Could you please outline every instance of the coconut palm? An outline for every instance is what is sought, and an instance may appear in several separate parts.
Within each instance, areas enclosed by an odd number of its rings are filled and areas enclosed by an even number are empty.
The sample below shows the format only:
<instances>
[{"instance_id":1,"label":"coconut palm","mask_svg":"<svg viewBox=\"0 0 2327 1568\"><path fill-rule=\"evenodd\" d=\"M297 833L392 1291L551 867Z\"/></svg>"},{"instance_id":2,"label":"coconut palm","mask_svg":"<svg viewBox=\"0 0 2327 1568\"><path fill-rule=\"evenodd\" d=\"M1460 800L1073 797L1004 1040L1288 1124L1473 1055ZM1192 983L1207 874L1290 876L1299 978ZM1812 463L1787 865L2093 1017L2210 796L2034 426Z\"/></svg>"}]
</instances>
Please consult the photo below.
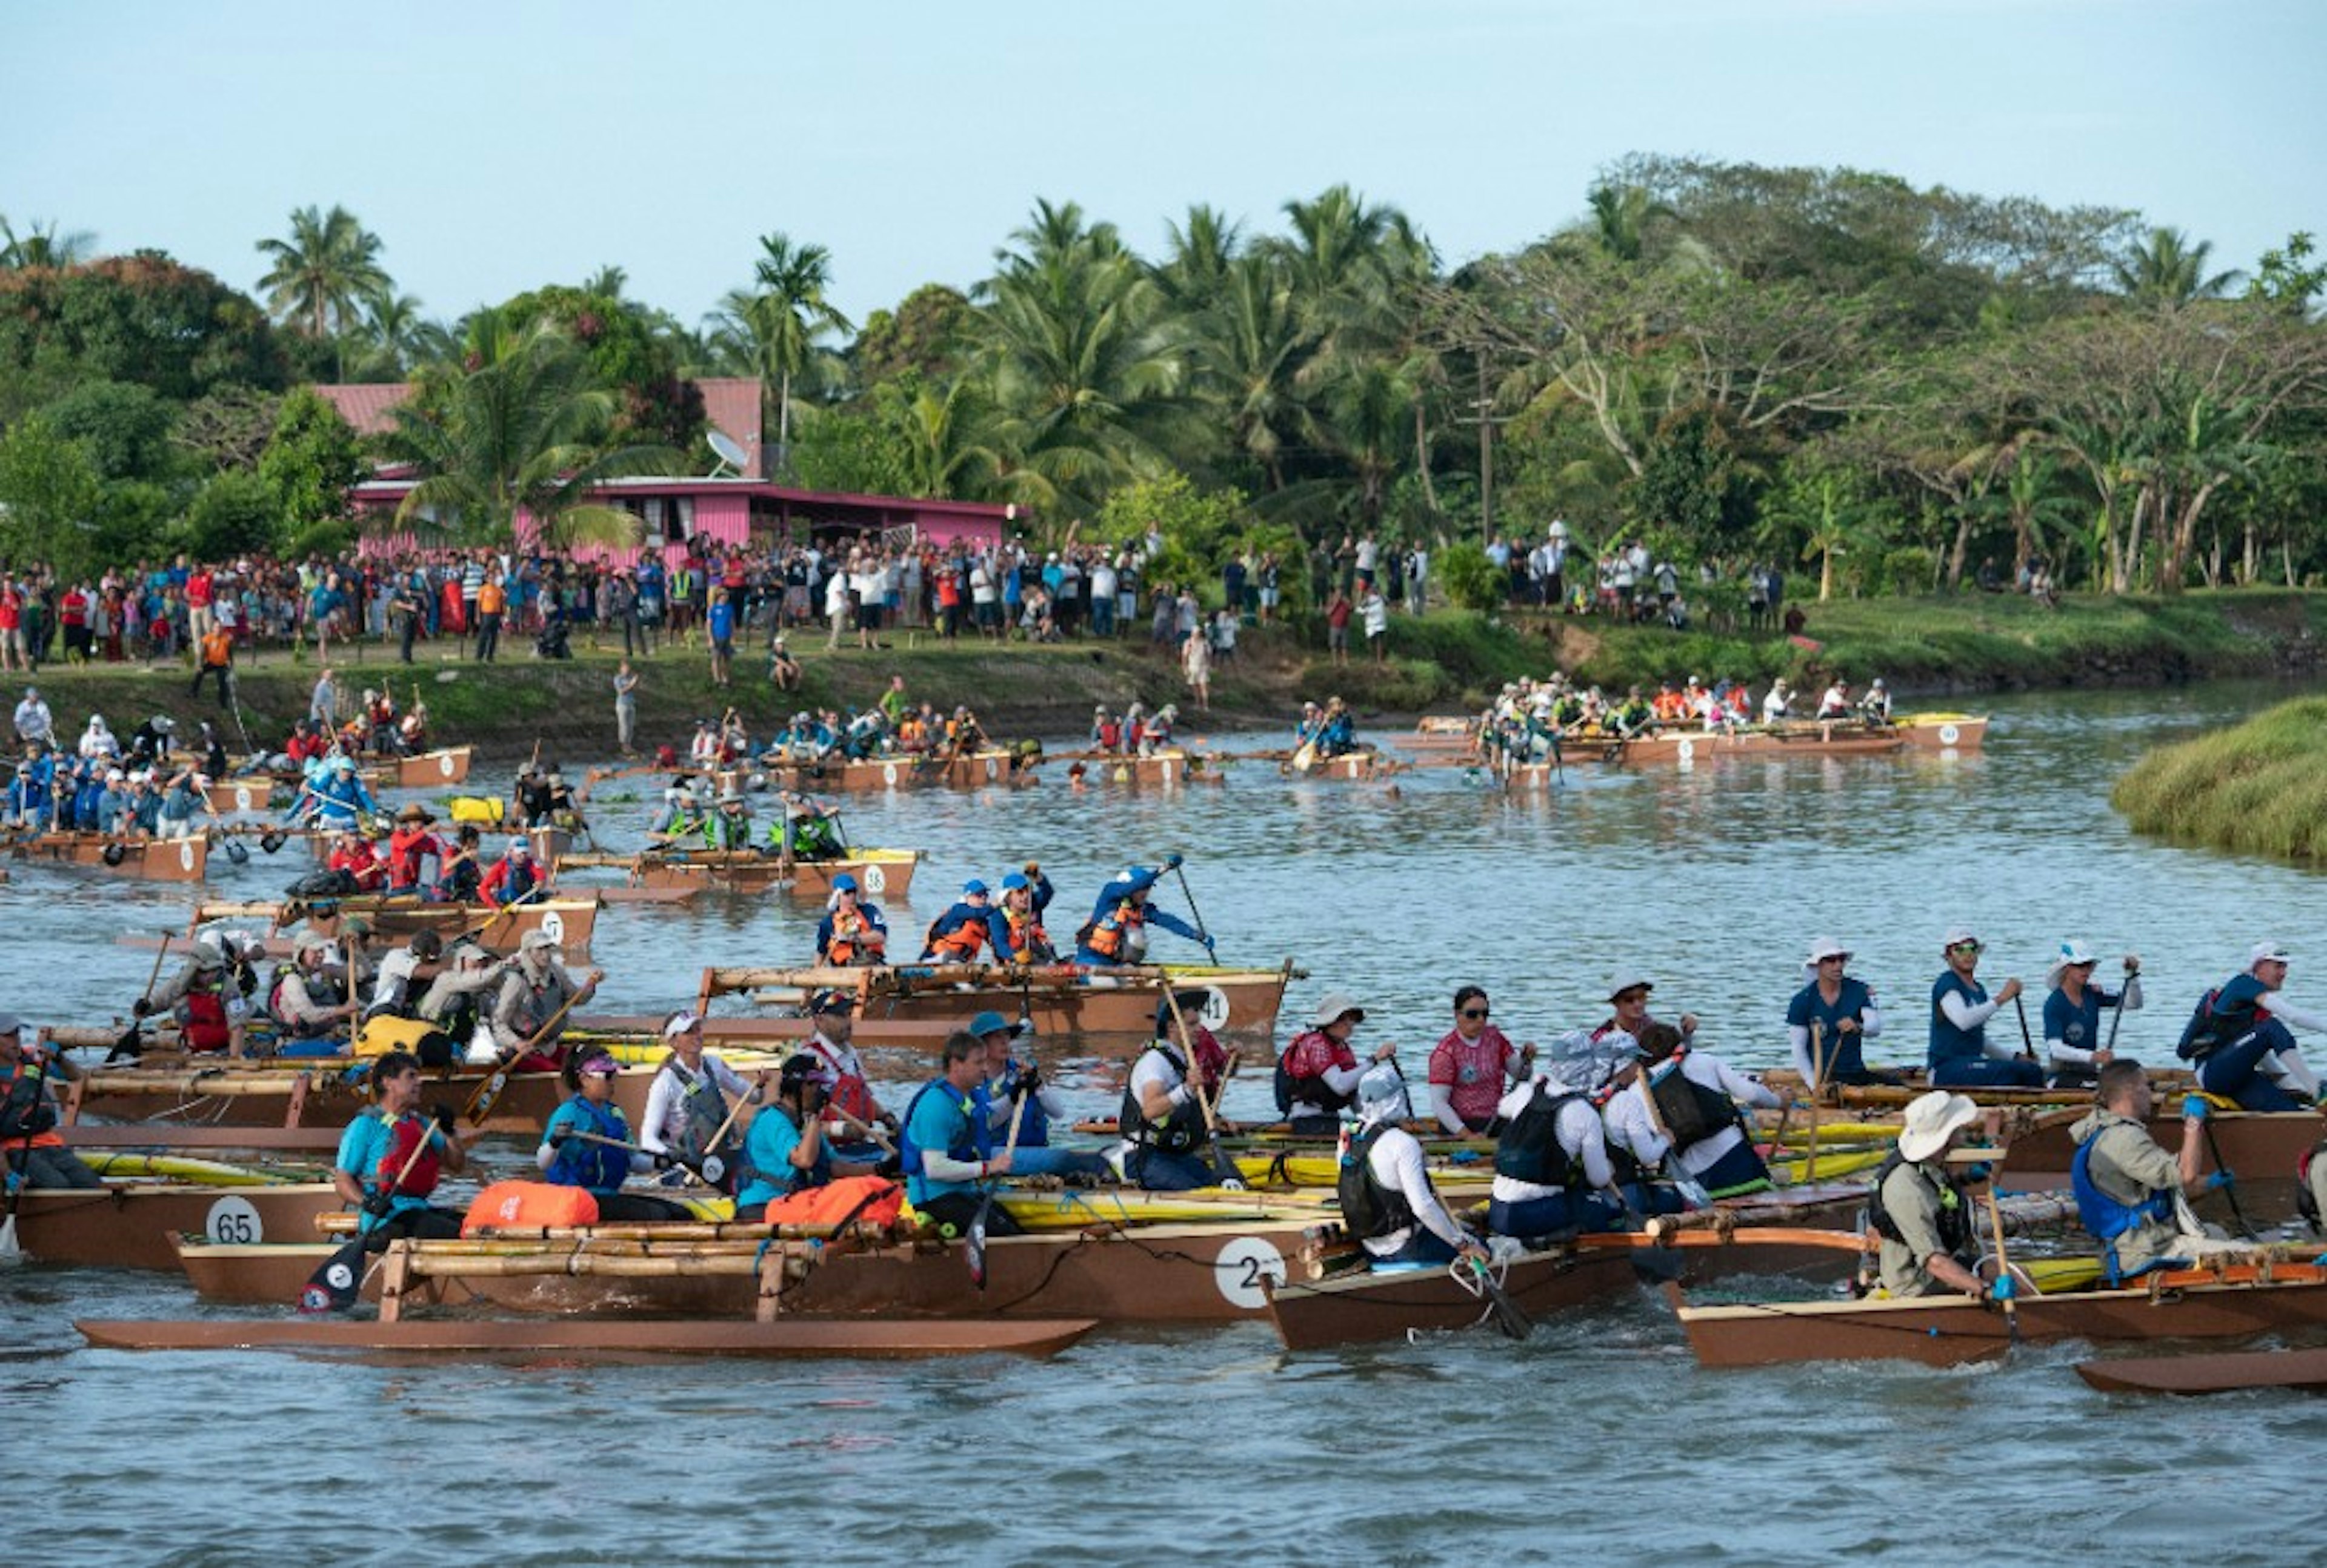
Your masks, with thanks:
<instances>
[{"instance_id":1,"label":"coconut palm","mask_svg":"<svg viewBox=\"0 0 2327 1568\"><path fill-rule=\"evenodd\" d=\"M364 299L391 288L388 274L378 263L383 242L343 208L336 205L326 215L312 205L292 212L289 238L263 239L255 247L273 263L258 285L266 292L268 308L282 321L318 342L356 325Z\"/></svg>"},{"instance_id":2,"label":"coconut palm","mask_svg":"<svg viewBox=\"0 0 2327 1568\"><path fill-rule=\"evenodd\" d=\"M827 334L852 332L853 323L825 298L830 284L830 253L821 245L793 243L783 232L763 235L752 287L730 292L713 319L714 336L731 357L762 379L764 397L771 394L778 452L788 450L793 384L807 376L827 352L818 343ZM768 409L763 406L763 425L768 422Z\"/></svg>"},{"instance_id":3,"label":"coconut palm","mask_svg":"<svg viewBox=\"0 0 2327 1568\"><path fill-rule=\"evenodd\" d=\"M668 447L606 445L619 404L615 395L594 383L587 358L548 321L515 322L492 309L470 317L463 361L436 368L423 378L418 395L392 411L397 426L382 439L389 458L414 465L422 478L397 509L397 523L453 534L466 540L506 546L514 543L520 512L530 520L539 543L556 548L588 542L628 547L639 542L640 520L626 509L592 499L593 488L613 477L675 471L682 458Z\"/></svg>"},{"instance_id":4,"label":"coconut palm","mask_svg":"<svg viewBox=\"0 0 2327 1568\"><path fill-rule=\"evenodd\" d=\"M1216 303L1229 286L1230 269L1245 256L1241 227L1208 204L1191 206L1185 224L1167 224L1167 258L1150 271L1168 307L1184 313L1200 313Z\"/></svg>"},{"instance_id":5,"label":"coconut palm","mask_svg":"<svg viewBox=\"0 0 2327 1568\"><path fill-rule=\"evenodd\" d=\"M90 231L61 231L53 219L45 226L31 222L20 234L5 216L0 216L0 270L67 267L87 260L93 252L97 240Z\"/></svg>"},{"instance_id":6,"label":"coconut palm","mask_svg":"<svg viewBox=\"0 0 2327 1568\"><path fill-rule=\"evenodd\" d=\"M1306 415L1304 394L1296 379L1312 345L1280 264L1269 255L1248 253L1230 263L1210 306L1194 319L1189 350L1195 397L1225 419L1236 451L1260 466L1271 491L1285 489L1285 453L1296 441Z\"/></svg>"},{"instance_id":7,"label":"coconut palm","mask_svg":"<svg viewBox=\"0 0 2327 1568\"><path fill-rule=\"evenodd\" d=\"M2177 305L2221 297L2244 275L2234 269L2208 275L2205 270L2213 247L2211 241L2191 242L2182 229L2160 225L2112 266L2119 287L2126 295L2154 303Z\"/></svg>"}]
</instances>

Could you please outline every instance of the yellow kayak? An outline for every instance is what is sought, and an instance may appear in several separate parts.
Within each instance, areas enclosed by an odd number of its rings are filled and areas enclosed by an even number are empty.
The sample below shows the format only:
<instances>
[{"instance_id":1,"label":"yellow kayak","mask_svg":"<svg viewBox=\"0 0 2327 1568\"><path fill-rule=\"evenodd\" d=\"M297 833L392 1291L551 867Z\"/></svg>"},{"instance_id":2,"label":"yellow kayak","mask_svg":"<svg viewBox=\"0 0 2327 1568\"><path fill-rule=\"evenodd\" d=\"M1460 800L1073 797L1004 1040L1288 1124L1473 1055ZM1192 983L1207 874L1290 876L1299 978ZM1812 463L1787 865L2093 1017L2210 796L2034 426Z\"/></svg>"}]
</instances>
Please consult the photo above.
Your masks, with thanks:
<instances>
[{"instance_id":1,"label":"yellow kayak","mask_svg":"<svg viewBox=\"0 0 2327 1568\"><path fill-rule=\"evenodd\" d=\"M318 1179L312 1173L294 1173L263 1171L225 1162L178 1156L122 1152L89 1152L80 1158L100 1176L123 1179L166 1180L216 1187L251 1187L291 1184Z\"/></svg>"}]
</instances>

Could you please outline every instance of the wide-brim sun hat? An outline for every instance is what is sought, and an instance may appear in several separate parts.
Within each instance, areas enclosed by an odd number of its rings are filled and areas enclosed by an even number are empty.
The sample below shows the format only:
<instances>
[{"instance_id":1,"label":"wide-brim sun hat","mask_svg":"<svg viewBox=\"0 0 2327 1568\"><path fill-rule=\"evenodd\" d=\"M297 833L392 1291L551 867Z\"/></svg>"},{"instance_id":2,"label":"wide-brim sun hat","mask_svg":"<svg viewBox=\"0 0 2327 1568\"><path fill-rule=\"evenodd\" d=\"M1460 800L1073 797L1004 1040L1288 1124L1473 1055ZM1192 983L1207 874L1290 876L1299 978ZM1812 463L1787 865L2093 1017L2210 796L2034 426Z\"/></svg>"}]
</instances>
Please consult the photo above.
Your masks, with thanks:
<instances>
[{"instance_id":1,"label":"wide-brim sun hat","mask_svg":"<svg viewBox=\"0 0 2327 1568\"><path fill-rule=\"evenodd\" d=\"M1978 1106L1967 1096L1935 1089L1909 1103L1897 1144L1902 1158L1912 1162L1929 1159L1944 1148L1952 1134L1978 1118Z\"/></svg>"},{"instance_id":2,"label":"wide-brim sun hat","mask_svg":"<svg viewBox=\"0 0 2327 1568\"><path fill-rule=\"evenodd\" d=\"M1332 992L1323 997L1313 1012L1310 1021L1312 1027L1325 1028L1345 1016L1354 1014L1358 1022L1364 1022L1366 1012L1348 994Z\"/></svg>"},{"instance_id":3,"label":"wide-brim sun hat","mask_svg":"<svg viewBox=\"0 0 2327 1568\"><path fill-rule=\"evenodd\" d=\"M1654 982L1638 968L1625 968L1615 971L1608 981L1603 998L1611 1003L1626 992L1635 989L1654 990Z\"/></svg>"},{"instance_id":4,"label":"wide-brim sun hat","mask_svg":"<svg viewBox=\"0 0 2327 1568\"><path fill-rule=\"evenodd\" d=\"M967 1026L968 1033L981 1038L995 1032L1003 1032L1014 1039L1022 1032L1025 1026L1023 1022L1014 1022L1006 1019L998 1011L987 1010L974 1016Z\"/></svg>"},{"instance_id":5,"label":"wide-brim sun hat","mask_svg":"<svg viewBox=\"0 0 2327 1568\"><path fill-rule=\"evenodd\" d=\"M2048 988L2057 987L2061 975L2068 968L2095 965L2098 959L2080 942L2072 938L2062 942L2048 964L2046 984Z\"/></svg>"}]
</instances>

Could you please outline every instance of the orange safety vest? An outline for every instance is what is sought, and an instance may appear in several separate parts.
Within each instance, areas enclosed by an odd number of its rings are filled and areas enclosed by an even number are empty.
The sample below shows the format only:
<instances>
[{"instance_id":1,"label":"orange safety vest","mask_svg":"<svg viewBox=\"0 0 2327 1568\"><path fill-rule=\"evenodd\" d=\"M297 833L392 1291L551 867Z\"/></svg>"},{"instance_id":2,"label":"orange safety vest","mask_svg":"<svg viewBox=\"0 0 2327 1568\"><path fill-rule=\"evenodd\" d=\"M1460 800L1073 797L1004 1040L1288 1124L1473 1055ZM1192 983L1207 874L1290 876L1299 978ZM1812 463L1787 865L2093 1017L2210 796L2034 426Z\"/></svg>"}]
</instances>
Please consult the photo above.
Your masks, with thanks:
<instances>
[{"instance_id":1,"label":"orange safety vest","mask_svg":"<svg viewBox=\"0 0 2327 1568\"><path fill-rule=\"evenodd\" d=\"M770 1226L832 1226L849 1220L877 1227L889 1226L898 1218L904 1202L904 1190L896 1183L876 1176L838 1178L822 1186L808 1188L768 1202L764 1221Z\"/></svg>"},{"instance_id":2,"label":"orange safety vest","mask_svg":"<svg viewBox=\"0 0 2327 1568\"><path fill-rule=\"evenodd\" d=\"M1114 913L1094 923L1086 944L1094 952L1109 960L1120 957L1124 947L1126 931L1145 925L1144 905L1131 900L1123 900Z\"/></svg>"},{"instance_id":3,"label":"orange safety vest","mask_svg":"<svg viewBox=\"0 0 2327 1568\"><path fill-rule=\"evenodd\" d=\"M880 947L882 939L856 910L853 910L835 912L833 938L827 949L827 961L838 965L846 965L855 961L860 947L869 951Z\"/></svg>"},{"instance_id":4,"label":"orange safety vest","mask_svg":"<svg viewBox=\"0 0 2327 1568\"><path fill-rule=\"evenodd\" d=\"M1004 911L1008 932L1009 950L1004 957L1015 960L1023 961L1051 946L1047 933L1033 911L1017 912L1005 908Z\"/></svg>"},{"instance_id":5,"label":"orange safety vest","mask_svg":"<svg viewBox=\"0 0 2327 1568\"><path fill-rule=\"evenodd\" d=\"M932 937L928 944L934 956L957 963L972 963L990 939L991 934L985 918L967 920L951 931Z\"/></svg>"},{"instance_id":6,"label":"orange safety vest","mask_svg":"<svg viewBox=\"0 0 2327 1568\"><path fill-rule=\"evenodd\" d=\"M215 627L202 637L201 645L202 660L205 667L228 667L231 664L232 633Z\"/></svg>"},{"instance_id":7,"label":"orange safety vest","mask_svg":"<svg viewBox=\"0 0 2327 1568\"><path fill-rule=\"evenodd\" d=\"M33 1134L27 1140L20 1136L8 1138L5 1144L10 1149L23 1147L41 1148L61 1147L65 1140L55 1127ZM14 1072L0 1078L0 1097L13 1092L18 1080ZM47 1098L47 1084L53 1080L43 1076L39 1087L40 1092L34 1106Z\"/></svg>"}]
</instances>

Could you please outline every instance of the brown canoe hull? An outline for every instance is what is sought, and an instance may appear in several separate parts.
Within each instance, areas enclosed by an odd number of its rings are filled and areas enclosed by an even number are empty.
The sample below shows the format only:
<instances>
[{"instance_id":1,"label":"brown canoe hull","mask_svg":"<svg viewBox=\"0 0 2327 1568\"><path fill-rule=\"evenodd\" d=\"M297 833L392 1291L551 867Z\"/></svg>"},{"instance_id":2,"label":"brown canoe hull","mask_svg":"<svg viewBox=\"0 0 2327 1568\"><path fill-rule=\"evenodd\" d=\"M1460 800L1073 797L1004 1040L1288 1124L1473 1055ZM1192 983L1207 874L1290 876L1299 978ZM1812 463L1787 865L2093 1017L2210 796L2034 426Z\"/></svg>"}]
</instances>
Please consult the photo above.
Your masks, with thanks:
<instances>
[{"instance_id":1,"label":"brown canoe hull","mask_svg":"<svg viewBox=\"0 0 2327 1568\"><path fill-rule=\"evenodd\" d=\"M970 789L1008 785L1020 781L1023 772L1014 753L992 750L946 761L902 757L827 762L819 766L767 768L763 770L770 787L813 793L874 791L935 787Z\"/></svg>"},{"instance_id":2,"label":"brown canoe hull","mask_svg":"<svg viewBox=\"0 0 2327 1568\"><path fill-rule=\"evenodd\" d=\"M173 1238L180 1233L207 1236L220 1241L305 1240L313 1237L315 1217L341 1209L341 1199L329 1184L218 1187L158 1183L109 1184L104 1190L29 1190L18 1213L19 1240L27 1255L39 1263L173 1272L180 1266Z\"/></svg>"},{"instance_id":3,"label":"brown canoe hull","mask_svg":"<svg viewBox=\"0 0 2327 1568\"><path fill-rule=\"evenodd\" d=\"M380 770L396 789L428 789L452 786L464 782L469 775L473 748L463 746L431 751L398 759L389 767Z\"/></svg>"},{"instance_id":4,"label":"brown canoe hull","mask_svg":"<svg viewBox=\"0 0 2327 1568\"><path fill-rule=\"evenodd\" d=\"M2107 1392L2151 1394L2199 1395L2256 1389L2290 1389L2315 1393L2327 1392L2327 1349L2279 1349L2257 1352L2202 1354L2147 1358L2125 1358L2079 1363L2075 1370L2091 1386Z\"/></svg>"},{"instance_id":5,"label":"brown canoe hull","mask_svg":"<svg viewBox=\"0 0 2327 1568\"><path fill-rule=\"evenodd\" d=\"M868 896L910 901L910 889L920 857L916 851L910 857L846 858L827 862L793 863L788 878L779 860L752 854L694 856L686 861L647 859L639 864L638 883L646 888L713 888L743 894L762 894L780 891L822 900L831 893L833 878L843 873L853 875Z\"/></svg>"},{"instance_id":6,"label":"brown canoe hull","mask_svg":"<svg viewBox=\"0 0 2327 1568\"><path fill-rule=\"evenodd\" d=\"M205 838L110 840L100 834L48 834L11 847L31 860L90 867L117 875L174 882L196 882L206 877L209 845ZM108 844L117 844L123 851L118 864L107 864L105 853Z\"/></svg>"},{"instance_id":7,"label":"brown canoe hull","mask_svg":"<svg viewBox=\"0 0 2327 1568\"><path fill-rule=\"evenodd\" d=\"M1164 985L1158 981L1132 981L1112 985L1032 986L1024 993L1001 985L930 990L906 996L875 994L865 997L857 1009L860 1031L887 1022L958 1023L988 1008L1016 1019L1023 1008L1029 1010L1039 1035L1152 1034ZM1256 970L1248 977L1207 980L1192 976L1174 985L1179 992L1201 991L1206 995L1200 1017L1192 1011L1189 1020L1220 1034L1273 1034L1286 981L1281 974Z\"/></svg>"},{"instance_id":8,"label":"brown canoe hull","mask_svg":"<svg viewBox=\"0 0 2327 1568\"><path fill-rule=\"evenodd\" d=\"M2216 1113L2207 1124L2212 1143L2201 1137L2201 1170L2210 1172L2218 1161L2237 1174L2236 1190L2241 1212L2249 1224L2271 1226L2295 1215L2295 1168L2300 1156L2327 1136L2327 1116L2313 1110L2285 1113ZM2075 1148L2068 1132L2088 1111L2076 1109L2042 1117L2008 1138L2000 1176L2005 1191L2023 1192L2068 1188ZM2178 1105L2154 1114L2147 1127L2152 1137L2169 1151L2181 1148L2182 1124ZM2227 1201L2203 1194L2197 1200L2202 1217L2229 1219Z\"/></svg>"},{"instance_id":9,"label":"brown canoe hull","mask_svg":"<svg viewBox=\"0 0 2327 1568\"><path fill-rule=\"evenodd\" d=\"M899 1359L996 1352L1046 1356L1065 1349L1097 1327L1089 1321L1035 1320L1017 1322L836 1321L403 1321L392 1323L268 1318L251 1321L77 1321L75 1326L94 1348L129 1349L311 1349L393 1354L669 1356L717 1355L775 1358L852 1358Z\"/></svg>"},{"instance_id":10,"label":"brown canoe hull","mask_svg":"<svg viewBox=\"0 0 2327 1568\"><path fill-rule=\"evenodd\" d=\"M369 1103L367 1090L348 1077L352 1060L336 1059L313 1062L313 1072L243 1063L219 1074L235 1078L233 1086L209 1086L183 1070L99 1069L93 1072L78 1113L132 1125L106 1131L125 1138L145 1132L152 1145L173 1145L185 1130L314 1128L335 1137ZM520 1073L510 1078L480 1131L522 1137L537 1134L551 1113L569 1097L558 1073ZM425 1080L423 1100L463 1108L490 1075L488 1069L465 1065ZM642 1067L625 1071L614 1079L613 1101L635 1128L642 1119L654 1073Z\"/></svg>"},{"instance_id":11,"label":"brown canoe hull","mask_svg":"<svg viewBox=\"0 0 2327 1568\"><path fill-rule=\"evenodd\" d=\"M263 814L269 811L280 789L274 779L259 776L215 781L209 786L206 793L210 808L222 816L243 814Z\"/></svg>"},{"instance_id":12,"label":"brown canoe hull","mask_svg":"<svg viewBox=\"0 0 2327 1568\"><path fill-rule=\"evenodd\" d=\"M360 915L369 922L375 934L398 939L424 929L435 930L449 940L462 932L493 953L514 953L525 936L537 929L547 931L567 955L586 956L599 908L595 897L585 899L561 898L496 910L481 905L430 903L416 900L358 898L341 899L328 906L329 913L313 910L304 917L307 929L328 938L336 937L345 919Z\"/></svg>"}]
</instances>

